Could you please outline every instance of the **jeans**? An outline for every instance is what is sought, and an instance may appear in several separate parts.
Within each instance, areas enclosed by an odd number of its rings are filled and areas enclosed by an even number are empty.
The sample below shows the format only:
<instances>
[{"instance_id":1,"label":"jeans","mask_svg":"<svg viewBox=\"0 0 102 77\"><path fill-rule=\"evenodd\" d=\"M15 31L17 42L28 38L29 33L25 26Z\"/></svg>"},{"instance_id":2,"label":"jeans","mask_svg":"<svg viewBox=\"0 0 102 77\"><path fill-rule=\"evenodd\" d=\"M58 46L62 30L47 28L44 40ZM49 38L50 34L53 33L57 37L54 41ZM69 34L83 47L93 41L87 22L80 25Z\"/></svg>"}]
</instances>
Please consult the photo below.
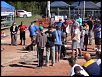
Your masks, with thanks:
<instances>
[{"instance_id":1,"label":"jeans","mask_svg":"<svg viewBox=\"0 0 102 77\"><path fill-rule=\"evenodd\" d=\"M51 57L52 64L56 63L55 62L55 46L51 46L53 47L46 47L46 63L49 63L50 55Z\"/></svg>"},{"instance_id":2,"label":"jeans","mask_svg":"<svg viewBox=\"0 0 102 77\"><path fill-rule=\"evenodd\" d=\"M38 48L38 64L41 68L43 65L43 56L44 48L42 49L43 48Z\"/></svg>"},{"instance_id":3,"label":"jeans","mask_svg":"<svg viewBox=\"0 0 102 77\"><path fill-rule=\"evenodd\" d=\"M11 45L17 45L17 34L11 34Z\"/></svg>"}]
</instances>

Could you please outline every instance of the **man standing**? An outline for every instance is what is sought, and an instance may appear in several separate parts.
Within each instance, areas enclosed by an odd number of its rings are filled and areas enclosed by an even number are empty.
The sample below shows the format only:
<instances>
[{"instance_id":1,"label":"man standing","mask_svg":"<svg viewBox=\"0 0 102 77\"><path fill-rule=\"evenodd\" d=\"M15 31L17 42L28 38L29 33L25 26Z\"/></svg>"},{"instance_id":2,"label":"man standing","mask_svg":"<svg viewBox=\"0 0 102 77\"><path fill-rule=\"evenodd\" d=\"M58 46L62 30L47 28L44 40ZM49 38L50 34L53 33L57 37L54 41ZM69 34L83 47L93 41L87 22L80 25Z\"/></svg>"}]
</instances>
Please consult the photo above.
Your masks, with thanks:
<instances>
[{"instance_id":1,"label":"man standing","mask_svg":"<svg viewBox=\"0 0 102 77\"><path fill-rule=\"evenodd\" d=\"M52 67L55 63L55 47L54 43L55 39L53 35L53 30L52 26L49 26L48 31L45 32L45 33L47 36L46 51L46 66L49 66L49 61L51 55L52 65Z\"/></svg>"},{"instance_id":2,"label":"man standing","mask_svg":"<svg viewBox=\"0 0 102 77\"><path fill-rule=\"evenodd\" d=\"M55 50L56 52L55 53L56 57L55 55L56 59L56 63L60 61L61 48L62 43L63 33L61 30L61 27L60 26L56 26L56 31L54 32L55 42Z\"/></svg>"},{"instance_id":3,"label":"man standing","mask_svg":"<svg viewBox=\"0 0 102 77\"><path fill-rule=\"evenodd\" d=\"M88 19L87 23L89 26L89 45L93 44L92 43L93 32L92 31L94 23L93 22L92 17L89 17L89 21Z\"/></svg>"},{"instance_id":4,"label":"man standing","mask_svg":"<svg viewBox=\"0 0 102 77\"><path fill-rule=\"evenodd\" d=\"M16 47L17 43L17 37L18 27L17 27L15 22L14 21L11 27L10 26L11 38L11 45L15 45Z\"/></svg>"},{"instance_id":5,"label":"man standing","mask_svg":"<svg viewBox=\"0 0 102 77\"><path fill-rule=\"evenodd\" d=\"M96 22L96 26L95 24L93 29L95 34L95 44L97 49L100 50L101 48L101 22L102 21L98 20Z\"/></svg>"},{"instance_id":6,"label":"man standing","mask_svg":"<svg viewBox=\"0 0 102 77\"><path fill-rule=\"evenodd\" d=\"M45 46L47 41L47 37L43 31L43 27L41 25L39 28L39 31L36 37L37 51L38 49L37 53L38 51L38 67L42 67L43 65L43 55Z\"/></svg>"},{"instance_id":7,"label":"man standing","mask_svg":"<svg viewBox=\"0 0 102 77\"><path fill-rule=\"evenodd\" d=\"M82 54L80 47L80 30L77 23L76 22L72 25L74 25L74 30L71 37L72 41L72 56L75 58L79 57L78 56L78 50L79 52L80 57ZM75 54L76 52L76 56Z\"/></svg>"},{"instance_id":8,"label":"man standing","mask_svg":"<svg viewBox=\"0 0 102 77\"><path fill-rule=\"evenodd\" d=\"M31 22L31 25L29 27L30 36L31 40L31 43L33 43L36 38L37 32L39 29L39 28L36 24L35 26L36 21Z\"/></svg>"},{"instance_id":9,"label":"man standing","mask_svg":"<svg viewBox=\"0 0 102 77\"><path fill-rule=\"evenodd\" d=\"M80 14L78 14L76 20L79 24L79 29L80 27L81 25L82 27L82 17L81 19Z\"/></svg>"},{"instance_id":10,"label":"man standing","mask_svg":"<svg viewBox=\"0 0 102 77\"><path fill-rule=\"evenodd\" d=\"M22 45L22 41L24 41L23 45L25 45L25 43L26 37L25 39L26 35L25 37L25 32L27 28L27 26L22 23L24 22L21 22L21 23L18 27L20 31L20 39L21 41L19 45Z\"/></svg>"}]
</instances>

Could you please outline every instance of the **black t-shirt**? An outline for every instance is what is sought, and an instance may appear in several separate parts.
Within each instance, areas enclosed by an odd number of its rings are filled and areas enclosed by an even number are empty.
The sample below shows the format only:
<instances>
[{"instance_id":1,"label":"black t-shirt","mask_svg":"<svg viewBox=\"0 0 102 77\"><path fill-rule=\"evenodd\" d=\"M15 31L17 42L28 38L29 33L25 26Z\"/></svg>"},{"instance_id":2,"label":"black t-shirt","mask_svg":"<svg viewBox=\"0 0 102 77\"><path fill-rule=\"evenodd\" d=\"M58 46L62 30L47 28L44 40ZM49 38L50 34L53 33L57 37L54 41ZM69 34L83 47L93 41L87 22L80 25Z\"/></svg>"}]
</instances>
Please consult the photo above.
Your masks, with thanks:
<instances>
[{"instance_id":1,"label":"black t-shirt","mask_svg":"<svg viewBox=\"0 0 102 77\"><path fill-rule=\"evenodd\" d=\"M89 26L89 31L92 30L93 24L91 20L87 21L87 23Z\"/></svg>"},{"instance_id":2,"label":"black t-shirt","mask_svg":"<svg viewBox=\"0 0 102 77\"><path fill-rule=\"evenodd\" d=\"M55 45L54 44L55 39L53 34L51 33L53 32L47 31L45 33L47 36L47 40L46 47L50 47Z\"/></svg>"}]
</instances>

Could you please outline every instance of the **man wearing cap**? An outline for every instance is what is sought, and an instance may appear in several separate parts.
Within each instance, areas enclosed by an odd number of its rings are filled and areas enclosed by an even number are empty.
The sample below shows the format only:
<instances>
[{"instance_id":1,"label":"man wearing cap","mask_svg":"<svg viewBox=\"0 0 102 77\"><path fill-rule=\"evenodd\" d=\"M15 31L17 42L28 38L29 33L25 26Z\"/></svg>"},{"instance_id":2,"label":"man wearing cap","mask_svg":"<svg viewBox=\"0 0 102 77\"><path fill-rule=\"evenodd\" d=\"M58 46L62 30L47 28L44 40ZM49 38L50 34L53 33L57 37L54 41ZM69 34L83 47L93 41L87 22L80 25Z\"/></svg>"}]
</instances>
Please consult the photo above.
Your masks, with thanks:
<instances>
[{"instance_id":1,"label":"man wearing cap","mask_svg":"<svg viewBox=\"0 0 102 77\"><path fill-rule=\"evenodd\" d=\"M14 21L11 27L10 26L11 38L11 45L15 45L16 47L17 43L17 37L18 27L17 27L15 22Z\"/></svg>"},{"instance_id":2,"label":"man wearing cap","mask_svg":"<svg viewBox=\"0 0 102 77\"><path fill-rule=\"evenodd\" d=\"M43 65L43 55L44 49L46 45L47 41L47 37L43 31L43 27L41 26L39 26L39 31L36 37L37 50L38 54L38 67L42 67Z\"/></svg>"}]
</instances>

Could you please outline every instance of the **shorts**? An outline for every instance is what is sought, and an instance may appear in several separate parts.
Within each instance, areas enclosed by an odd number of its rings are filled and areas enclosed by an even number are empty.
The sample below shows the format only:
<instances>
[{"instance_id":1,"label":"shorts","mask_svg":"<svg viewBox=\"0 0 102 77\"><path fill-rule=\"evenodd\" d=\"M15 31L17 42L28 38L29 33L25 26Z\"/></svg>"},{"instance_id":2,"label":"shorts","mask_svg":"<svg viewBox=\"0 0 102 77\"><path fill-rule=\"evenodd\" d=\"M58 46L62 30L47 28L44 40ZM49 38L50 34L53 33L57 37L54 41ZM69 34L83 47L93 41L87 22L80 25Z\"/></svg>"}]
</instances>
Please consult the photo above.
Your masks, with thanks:
<instances>
[{"instance_id":1,"label":"shorts","mask_svg":"<svg viewBox=\"0 0 102 77\"><path fill-rule=\"evenodd\" d=\"M95 38L95 45L101 45L101 38Z\"/></svg>"},{"instance_id":2,"label":"shorts","mask_svg":"<svg viewBox=\"0 0 102 77\"><path fill-rule=\"evenodd\" d=\"M21 39L25 40L25 30L24 32L20 32L20 40L23 40Z\"/></svg>"},{"instance_id":3,"label":"shorts","mask_svg":"<svg viewBox=\"0 0 102 77\"><path fill-rule=\"evenodd\" d=\"M55 51L57 52L61 52L61 45L55 45Z\"/></svg>"},{"instance_id":4,"label":"shorts","mask_svg":"<svg viewBox=\"0 0 102 77\"><path fill-rule=\"evenodd\" d=\"M75 49L80 48L80 43L77 41L73 40L72 43L72 49Z\"/></svg>"}]
</instances>

